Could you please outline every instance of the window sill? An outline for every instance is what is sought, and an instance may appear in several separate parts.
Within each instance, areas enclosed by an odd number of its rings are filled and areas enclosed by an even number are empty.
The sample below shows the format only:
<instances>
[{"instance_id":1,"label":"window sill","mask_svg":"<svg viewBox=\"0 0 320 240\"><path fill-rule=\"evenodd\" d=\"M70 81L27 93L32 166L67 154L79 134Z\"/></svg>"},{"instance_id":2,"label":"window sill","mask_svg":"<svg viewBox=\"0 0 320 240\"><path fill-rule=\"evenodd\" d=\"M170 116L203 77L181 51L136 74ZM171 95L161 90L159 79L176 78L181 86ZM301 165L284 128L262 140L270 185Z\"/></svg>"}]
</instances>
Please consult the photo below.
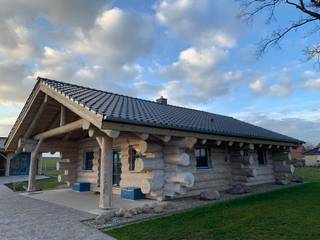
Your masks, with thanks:
<instances>
[{"instance_id":1,"label":"window sill","mask_svg":"<svg viewBox=\"0 0 320 240\"><path fill-rule=\"evenodd\" d=\"M197 170L204 171L210 170L213 168L211 167L196 167Z\"/></svg>"}]
</instances>

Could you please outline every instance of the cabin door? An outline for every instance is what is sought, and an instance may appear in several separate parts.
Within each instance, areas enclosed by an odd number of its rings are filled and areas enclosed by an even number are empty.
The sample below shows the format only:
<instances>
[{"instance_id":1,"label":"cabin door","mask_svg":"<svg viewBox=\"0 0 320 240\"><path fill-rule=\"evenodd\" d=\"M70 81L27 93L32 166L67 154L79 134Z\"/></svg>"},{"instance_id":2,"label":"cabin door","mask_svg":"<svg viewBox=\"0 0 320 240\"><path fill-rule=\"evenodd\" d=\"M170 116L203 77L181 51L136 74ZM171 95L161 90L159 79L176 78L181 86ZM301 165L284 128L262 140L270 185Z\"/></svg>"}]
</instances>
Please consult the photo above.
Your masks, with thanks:
<instances>
[{"instance_id":1,"label":"cabin door","mask_svg":"<svg viewBox=\"0 0 320 240\"><path fill-rule=\"evenodd\" d=\"M118 187L120 185L121 175L121 152L115 149L113 151L113 185L114 187Z\"/></svg>"}]
</instances>

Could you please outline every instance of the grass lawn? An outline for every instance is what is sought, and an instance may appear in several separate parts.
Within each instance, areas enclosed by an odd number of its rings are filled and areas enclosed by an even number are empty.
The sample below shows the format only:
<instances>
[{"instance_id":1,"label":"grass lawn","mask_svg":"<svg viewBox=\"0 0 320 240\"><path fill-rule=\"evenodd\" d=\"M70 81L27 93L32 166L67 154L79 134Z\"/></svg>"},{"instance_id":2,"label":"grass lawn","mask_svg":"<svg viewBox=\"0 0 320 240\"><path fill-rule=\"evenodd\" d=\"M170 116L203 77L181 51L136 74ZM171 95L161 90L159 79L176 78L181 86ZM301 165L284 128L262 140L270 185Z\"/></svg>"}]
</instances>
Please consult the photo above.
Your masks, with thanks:
<instances>
[{"instance_id":1,"label":"grass lawn","mask_svg":"<svg viewBox=\"0 0 320 240\"><path fill-rule=\"evenodd\" d=\"M282 190L266 193L259 194L218 204L214 204L208 207L196 209L191 211L127 226L122 228L105 231L108 234L118 239L137 239L141 240L148 239L186 239L243 240L253 239L262 240L309 240L320 239L320 224L319 220L320 214L320 169L310 168L300 169L296 173L305 176L306 180L312 182L307 184Z\"/></svg>"},{"instance_id":2,"label":"grass lawn","mask_svg":"<svg viewBox=\"0 0 320 240\"><path fill-rule=\"evenodd\" d=\"M36 180L36 188L39 190L45 190L58 188L59 186L63 184L64 183L60 183L57 181L57 177L59 173L56 169L56 162L60 159L58 158L43 158L42 167L42 173L45 175L51 177L47 179ZM15 191L25 191L28 185L28 181L23 181L25 182L20 182L9 184L7 184L7 186Z\"/></svg>"}]
</instances>

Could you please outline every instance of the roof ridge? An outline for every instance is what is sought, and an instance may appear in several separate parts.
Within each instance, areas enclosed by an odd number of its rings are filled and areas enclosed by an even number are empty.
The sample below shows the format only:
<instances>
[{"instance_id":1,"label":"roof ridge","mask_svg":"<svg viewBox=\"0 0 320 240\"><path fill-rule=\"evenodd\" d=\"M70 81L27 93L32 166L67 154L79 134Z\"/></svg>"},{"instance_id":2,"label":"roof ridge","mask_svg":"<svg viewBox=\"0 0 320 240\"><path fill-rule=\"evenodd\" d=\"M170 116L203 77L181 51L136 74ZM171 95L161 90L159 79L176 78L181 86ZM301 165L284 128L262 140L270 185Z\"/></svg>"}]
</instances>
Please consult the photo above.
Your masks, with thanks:
<instances>
[{"instance_id":1,"label":"roof ridge","mask_svg":"<svg viewBox=\"0 0 320 240\"><path fill-rule=\"evenodd\" d=\"M208 114L212 115L216 115L228 118L232 118L234 119L233 117L215 113L198 109L191 108L169 104L165 105L157 102L155 101L150 100L137 97L129 96L128 95L111 92L104 90L88 87L81 85L67 82L59 81L52 79L45 78L41 77L37 77L38 81L46 81L44 82L50 81L58 83L66 84L71 86L83 88L90 90L97 91L108 94L112 94L117 96L129 98L152 103L155 104L163 106L168 106L183 109L194 111L202 112Z\"/></svg>"}]
</instances>

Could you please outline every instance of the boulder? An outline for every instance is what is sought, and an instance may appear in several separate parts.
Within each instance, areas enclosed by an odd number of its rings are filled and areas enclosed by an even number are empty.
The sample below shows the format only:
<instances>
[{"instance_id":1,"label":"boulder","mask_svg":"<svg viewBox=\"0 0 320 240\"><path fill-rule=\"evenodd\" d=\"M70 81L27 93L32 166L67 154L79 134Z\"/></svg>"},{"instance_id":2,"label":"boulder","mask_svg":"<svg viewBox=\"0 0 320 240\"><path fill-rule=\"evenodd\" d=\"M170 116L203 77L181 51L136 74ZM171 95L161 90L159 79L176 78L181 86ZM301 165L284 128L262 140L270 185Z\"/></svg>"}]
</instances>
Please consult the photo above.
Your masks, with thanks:
<instances>
[{"instance_id":1,"label":"boulder","mask_svg":"<svg viewBox=\"0 0 320 240\"><path fill-rule=\"evenodd\" d=\"M115 211L107 211L109 212L105 212L96 217L96 219L95 219L97 223L102 224L104 224L111 220L114 216L115 218Z\"/></svg>"},{"instance_id":2,"label":"boulder","mask_svg":"<svg viewBox=\"0 0 320 240\"><path fill-rule=\"evenodd\" d=\"M142 209L142 212L147 214L152 213L152 209L153 210L149 205L145 204Z\"/></svg>"},{"instance_id":3,"label":"boulder","mask_svg":"<svg viewBox=\"0 0 320 240\"><path fill-rule=\"evenodd\" d=\"M116 217L123 217L125 213L125 209L121 208L117 210L115 214Z\"/></svg>"},{"instance_id":4,"label":"boulder","mask_svg":"<svg viewBox=\"0 0 320 240\"><path fill-rule=\"evenodd\" d=\"M289 183L288 179L278 178L277 178L275 182L275 184L280 185L285 185L289 184Z\"/></svg>"},{"instance_id":5,"label":"boulder","mask_svg":"<svg viewBox=\"0 0 320 240\"><path fill-rule=\"evenodd\" d=\"M135 208L131 208L133 209L129 209L128 212L132 215L137 215L138 213L137 209Z\"/></svg>"},{"instance_id":6,"label":"boulder","mask_svg":"<svg viewBox=\"0 0 320 240\"><path fill-rule=\"evenodd\" d=\"M219 200L220 198L221 197L219 192L217 191L203 191L205 192L201 192L200 195L200 200Z\"/></svg>"},{"instance_id":7,"label":"boulder","mask_svg":"<svg viewBox=\"0 0 320 240\"><path fill-rule=\"evenodd\" d=\"M298 183L303 183L304 181L303 177L299 176L292 176L291 182Z\"/></svg>"},{"instance_id":8,"label":"boulder","mask_svg":"<svg viewBox=\"0 0 320 240\"><path fill-rule=\"evenodd\" d=\"M231 194L237 194L237 195L248 193L250 192L250 188L244 184L240 183L239 183L232 185L232 186L227 192Z\"/></svg>"},{"instance_id":9,"label":"boulder","mask_svg":"<svg viewBox=\"0 0 320 240\"><path fill-rule=\"evenodd\" d=\"M134 216L129 212L131 211L125 211L124 216L126 218L131 218Z\"/></svg>"},{"instance_id":10,"label":"boulder","mask_svg":"<svg viewBox=\"0 0 320 240\"><path fill-rule=\"evenodd\" d=\"M163 212L164 210L161 206L157 205L159 206L154 207L153 212L154 210L154 213L158 214Z\"/></svg>"},{"instance_id":11,"label":"boulder","mask_svg":"<svg viewBox=\"0 0 320 240\"><path fill-rule=\"evenodd\" d=\"M138 215L139 214L143 213L143 211L141 207L137 207L136 209Z\"/></svg>"}]
</instances>

